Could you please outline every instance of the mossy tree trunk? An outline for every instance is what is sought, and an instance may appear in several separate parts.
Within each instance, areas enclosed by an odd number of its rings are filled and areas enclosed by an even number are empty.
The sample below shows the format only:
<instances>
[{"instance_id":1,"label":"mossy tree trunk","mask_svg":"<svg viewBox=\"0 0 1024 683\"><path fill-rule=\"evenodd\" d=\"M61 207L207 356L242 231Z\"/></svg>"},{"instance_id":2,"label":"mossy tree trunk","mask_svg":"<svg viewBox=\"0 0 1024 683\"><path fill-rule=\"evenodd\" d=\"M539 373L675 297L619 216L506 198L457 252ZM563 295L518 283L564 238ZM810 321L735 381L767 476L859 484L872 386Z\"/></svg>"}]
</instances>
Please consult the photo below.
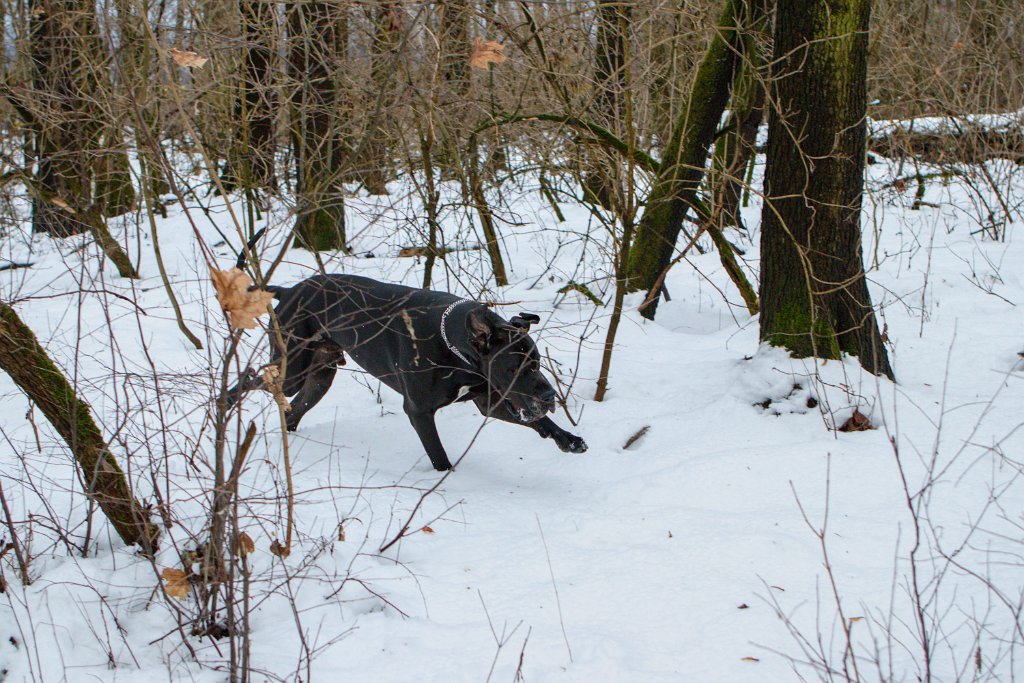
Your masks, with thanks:
<instances>
[{"instance_id":1,"label":"mossy tree trunk","mask_svg":"<svg viewBox=\"0 0 1024 683\"><path fill-rule=\"evenodd\" d=\"M744 229L740 214L740 207L744 181L743 177L754 155L758 130L764 117L766 77L764 71L766 61L760 43L768 37L769 22L766 12L745 36L744 61L733 83L729 114L723 127L723 132L716 141L708 184L711 188L711 209L721 217L719 225L723 227L730 226Z\"/></svg>"},{"instance_id":2,"label":"mossy tree trunk","mask_svg":"<svg viewBox=\"0 0 1024 683\"><path fill-rule=\"evenodd\" d=\"M149 514L133 496L124 473L111 452L90 413L89 406L78 398L74 390L29 329L9 305L0 302L0 366L42 411L48 420L70 447L86 488L86 494L99 506L123 541L128 545L136 544L149 554L156 551L159 529L149 522Z\"/></svg>"},{"instance_id":3,"label":"mossy tree trunk","mask_svg":"<svg viewBox=\"0 0 1024 683\"><path fill-rule=\"evenodd\" d=\"M717 28L698 70L686 105L677 120L664 151L661 167L647 201L630 254L628 287L630 291L649 290L656 285L662 272L669 266L684 217L693 204L704 175L704 168L717 126L729 100L731 85L740 64L745 42L743 38L745 27L755 24L764 13L762 0L728 0L717 21ZM652 320L658 304L656 297L641 313Z\"/></svg>"},{"instance_id":4,"label":"mossy tree trunk","mask_svg":"<svg viewBox=\"0 0 1024 683\"><path fill-rule=\"evenodd\" d=\"M289 7L289 73L293 92L291 126L297 169L296 208L297 216L295 230L297 245L315 251L346 249L345 223L341 171L336 165L337 157L334 150L337 139L336 81L331 67L335 47L333 13L329 3L302 0Z\"/></svg>"},{"instance_id":5,"label":"mossy tree trunk","mask_svg":"<svg viewBox=\"0 0 1024 683\"><path fill-rule=\"evenodd\" d=\"M860 221L866 141L866 81L870 0L778 0L772 73L773 105L770 113L765 193L766 197L761 236L761 340L789 349L797 357L837 358L842 351L857 356L867 371L894 377L879 332L863 268Z\"/></svg>"}]
</instances>

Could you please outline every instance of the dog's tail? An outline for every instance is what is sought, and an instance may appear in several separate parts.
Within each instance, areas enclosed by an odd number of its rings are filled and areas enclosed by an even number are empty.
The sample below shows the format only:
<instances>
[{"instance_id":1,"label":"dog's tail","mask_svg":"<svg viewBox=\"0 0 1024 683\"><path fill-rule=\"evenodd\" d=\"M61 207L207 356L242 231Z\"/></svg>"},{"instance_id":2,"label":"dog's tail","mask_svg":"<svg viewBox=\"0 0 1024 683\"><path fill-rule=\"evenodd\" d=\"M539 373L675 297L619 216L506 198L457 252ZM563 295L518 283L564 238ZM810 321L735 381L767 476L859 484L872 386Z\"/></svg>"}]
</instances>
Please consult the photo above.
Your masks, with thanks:
<instances>
[{"instance_id":1,"label":"dog's tail","mask_svg":"<svg viewBox=\"0 0 1024 683\"><path fill-rule=\"evenodd\" d=\"M275 299L280 300L281 296L280 295L292 289L292 287L288 287L272 285L266 285L260 290L272 293Z\"/></svg>"},{"instance_id":2,"label":"dog's tail","mask_svg":"<svg viewBox=\"0 0 1024 683\"><path fill-rule=\"evenodd\" d=\"M266 226L255 233L244 248L239 253L235 268L240 270L244 269L247 259L247 254L251 253L255 245L265 232L266 230ZM267 291L271 291L268 287Z\"/></svg>"},{"instance_id":3,"label":"dog's tail","mask_svg":"<svg viewBox=\"0 0 1024 683\"><path fill-rule=\"evenodd\" d=\"M236 263L235 267L241 271L245 268L247 261L247 254L251 253L255 245L265 232L267 227L258 230L248 242L245 248L240 251ZM272 293L275 299L280 300L281 294L293 288L271 285L268 284L261 288L256 285L249 287L250 291L255 291L258 289Z\"/></svg>"}]
</instances>

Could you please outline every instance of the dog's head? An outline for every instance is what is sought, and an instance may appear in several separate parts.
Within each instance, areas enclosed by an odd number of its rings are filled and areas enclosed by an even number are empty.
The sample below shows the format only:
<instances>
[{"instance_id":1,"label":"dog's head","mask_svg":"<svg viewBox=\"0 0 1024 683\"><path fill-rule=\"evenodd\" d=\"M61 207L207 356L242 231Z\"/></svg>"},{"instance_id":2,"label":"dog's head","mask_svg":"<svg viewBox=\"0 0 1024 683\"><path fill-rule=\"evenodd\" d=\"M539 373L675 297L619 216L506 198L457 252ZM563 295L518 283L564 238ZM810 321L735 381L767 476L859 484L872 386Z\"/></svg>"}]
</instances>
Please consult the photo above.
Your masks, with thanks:
<instances>
[{"instance_id":1,"label":"dog's head","mask_svg":"<svg viewBox=\"0 0 1024 683\"><path fill-rule=\"evenodd\" d=\"M557 393L540 371L540 355L533 340L527 334L530 324L540 320L537 316L524 313L507 322L486 308L472 310L468 317L468 325L472 343L482 360L482 371L486 378L491 392L498 394L516 416L524 422L532 422L555 410Z\"/></svg>"}]
</instances>

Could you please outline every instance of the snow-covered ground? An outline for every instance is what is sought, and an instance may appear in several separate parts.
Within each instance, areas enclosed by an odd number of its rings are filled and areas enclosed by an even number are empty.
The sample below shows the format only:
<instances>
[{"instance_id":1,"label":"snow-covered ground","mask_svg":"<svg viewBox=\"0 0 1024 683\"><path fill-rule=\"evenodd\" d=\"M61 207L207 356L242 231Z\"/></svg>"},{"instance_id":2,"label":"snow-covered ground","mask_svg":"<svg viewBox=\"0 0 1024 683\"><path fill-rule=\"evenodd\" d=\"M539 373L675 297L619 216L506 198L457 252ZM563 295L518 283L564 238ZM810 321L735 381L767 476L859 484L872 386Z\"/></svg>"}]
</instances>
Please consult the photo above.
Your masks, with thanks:
<instances>
[{"instance_id":1,"label":"snow-covered ground","mask_svg":"<svg viewBox=\"0 0 1024 683\"><path fill-rule=\"evenodd\" d=\"M578 293L558 294L569 279L587 283L611 302L606 233L580 208L565 204L562 224L528 183L501 233L512 285L489 288L482 251L459 252L438 266L434 286L541 314L534 337L571 395L557 422L588 440L588 453L568 456L527 428L485 421L464 403L441 411L438 428L453 460L465 453L456 471L418 505L437 480L395 394L350 365L289 440L294 479L296 540L286 560L268 552L285 528L283 437L272 397L253 392L230 431L233 445L250 419L260 432L240 481L239 515L257 550L249 557L253 680L436 681L635 681L785 681L826 677L805 662L826 663L850 678L914 681L926 675L922 623L933 680L1015 680L1024 676L1022 624L1024 405L1024 241L1018 216L998 242L982 232L981 195L957 179L932 181L920 210L911 210L916 186L888 185L898 170L885 162L870 166L864 250L899 384L861 373L856 361L813 363L758 345L757 327L713 254L694 254L671 271L656 323L639 318L633 297L618 333L607 401L592 401L611 306L598 308ZM92 245L13 233L0 241L0 261L35 262L32 268L0 272L0 289L89 401L143 498L158 489L173 519L154 565L122 545L97 514L87 558L67 550L85 535L87 506L64 445L8 378L0 372L0 481L31 562L31 586L20 584L11 551L2 558L6 587L0 607L0 681L224 680L229 641L186 636L194 599L170 600L158 589L160 568L181 566L180 555L204 537L214 448L209 412L227 333L192 226L179 205L159 225L160 246L187 324L205 343L198 351L180 334L154 259L150 228L133 220L119 232L145 277L121 280ZM359 197L349 202L351 256L332 256L326 268L417 285L423 263L396 255L400 247L421 243L417 204L398 183L391 198ZM190 205L191 220L225 269L240 244L223 202L214 199L206 212ZM273 281L293 282L313 272L312 254L291 250ZM265 257L272 258L290 223L283 211L271 214ZM856 407L877 428L860 432L837 432ZM479 239L452 212L445 232L472 243ZM247 335L242 359L266 347L259 334ZM414 533L380 553L410 517ZM760 210L755 197L745 217L756 232ZM757 276L756 233L745 262ZM855 658L844 657L849 629Z\"/></svg>"}]
</instances>

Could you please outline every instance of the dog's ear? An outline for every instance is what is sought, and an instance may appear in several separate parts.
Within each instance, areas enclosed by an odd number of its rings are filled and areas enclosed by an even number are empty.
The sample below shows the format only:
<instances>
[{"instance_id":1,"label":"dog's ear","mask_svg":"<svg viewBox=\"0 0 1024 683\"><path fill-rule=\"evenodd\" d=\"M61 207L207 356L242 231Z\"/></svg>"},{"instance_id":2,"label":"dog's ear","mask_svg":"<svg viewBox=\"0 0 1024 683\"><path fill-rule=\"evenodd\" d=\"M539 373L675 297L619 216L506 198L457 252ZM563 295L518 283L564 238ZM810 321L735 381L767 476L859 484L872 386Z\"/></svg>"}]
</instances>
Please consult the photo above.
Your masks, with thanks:
<instances>
[{"instance_id":1,"label":"dog's ear","mask_svg":"<svg viewBox=\"0 0 1024 683\"><path fill-rule=\"evenodd\" d=\"M540 317L535 314L527 313L523 312L518 315L513 317L509 322L511 326L520 330L528 332L532 324L540 323Z\"/></svg>"},{"instance_id":2,"label":"dog's ear","mask_svg":"<svg viewBox=\"0 0 1024 683\"><path fill-rule=\"evenodd\" d=\"M468 314L468 325L473 346L481 353L485 353L489 350L493 343L498 330L491 320L488 319L488 311L484 308L475 308Z\"/></svg>"}]
</instances>

